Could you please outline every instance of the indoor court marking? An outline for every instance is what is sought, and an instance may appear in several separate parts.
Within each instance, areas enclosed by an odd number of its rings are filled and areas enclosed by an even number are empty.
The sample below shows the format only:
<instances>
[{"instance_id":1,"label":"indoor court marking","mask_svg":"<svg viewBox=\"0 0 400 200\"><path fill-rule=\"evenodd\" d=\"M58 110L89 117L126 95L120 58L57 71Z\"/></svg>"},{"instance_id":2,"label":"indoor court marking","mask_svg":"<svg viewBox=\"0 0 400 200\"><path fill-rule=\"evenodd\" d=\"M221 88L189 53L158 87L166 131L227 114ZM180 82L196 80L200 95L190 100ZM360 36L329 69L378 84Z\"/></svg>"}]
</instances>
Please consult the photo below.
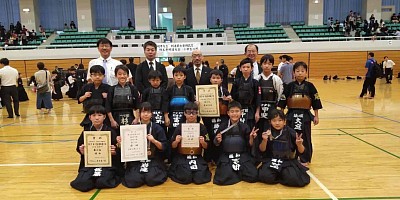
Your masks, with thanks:
<instances>
[{"instance_id":1,"label":"indoor court marking","mask_svg":"<svg viewBox=\"0 0 400 200\"><path fill-rule=\"evenodd\" d=\"M280 185L268 185L260 183L241 183L231 186L220 187L209 183L202 185L181 185L168 180L165 184L155 187L144 187L133 189L128 189L121 185L114 189L93 190L84 194L74 190L68 185L77 175L79 156L75 149L77 140L82 130L79 124L85 115L80 112L82 107L73 100L64 99L58 102L53 102L55 107L50 115L37 113L35 106L35 94L27 89L30 101L21 103L22 117L13 119L5 119L6 113L5 109L0 110L3 118L0 118L0 156L4 159L0 160L0 195L9 199L24 199L28 194L30 199L132 199L199 199L337 199L342 200L365 199L400 199L400 166L400 150L399 146L400 132L398 128L400 120L397 110L400 110L400 93L398 81L393 82L390 98L379 93L379 88L387 85L380 84L377 88L377 95L374 100L360 99L356 97L363 82L330 82L326 83L321 80L312 80L319 92L324 108L320 112L320 124L312 127L314 148L313 161L310 166L310 175L314 177L309 185L303 188L291 188ZM345 96L337 97L337 93L343 93Z\"/></svg>"}]
</instances>

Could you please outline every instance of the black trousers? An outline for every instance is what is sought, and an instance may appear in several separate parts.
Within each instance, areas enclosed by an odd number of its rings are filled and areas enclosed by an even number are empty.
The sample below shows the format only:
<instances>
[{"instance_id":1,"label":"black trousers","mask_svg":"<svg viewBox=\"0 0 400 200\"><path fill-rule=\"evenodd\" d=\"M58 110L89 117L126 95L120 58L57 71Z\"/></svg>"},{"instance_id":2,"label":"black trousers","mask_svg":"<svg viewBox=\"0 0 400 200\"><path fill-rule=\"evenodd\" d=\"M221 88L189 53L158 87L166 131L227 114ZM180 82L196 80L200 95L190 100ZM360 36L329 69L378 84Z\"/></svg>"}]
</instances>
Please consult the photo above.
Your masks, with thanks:
<instances>
[{"instance_id":1,"label":"black trousers","mask_svg":"<svg viewBox=\"0 0 400 200\"><path fill-rule=\"evenodd\" d=\"M15 85L13 86L2 86L1 88L0 95L1 93L1 98L7 110L8 114L9 117L13 117L13 108L11 104L11 100L13 102L14 110L15 115L19 115L19 100L17 87Z\"/></svg>"},{"instance_id":2,"label":"black trousers","mask_svg":"<svg viewBox=\"0 0 400 200\"><path fill-rule=\"evenodd\" d=\"M362 91L360 95L360 97L363 97L366 93L367 95L367 91L370 91L371 95L371 97L374 97L375 95L375 88L376 78L374 77L366 77L364 81Z\"/></svg>"},{"instance_id":3,"label":"black trousers","mask_svg":"<svg viewBox=\"0 0 400 200\"><path fill-rule=\"evenodd\" d=\"M385 68L385 74L386 82L388 83L392 80L393 76L393 69L391 68Z\"/></svg>"}]
</instances>

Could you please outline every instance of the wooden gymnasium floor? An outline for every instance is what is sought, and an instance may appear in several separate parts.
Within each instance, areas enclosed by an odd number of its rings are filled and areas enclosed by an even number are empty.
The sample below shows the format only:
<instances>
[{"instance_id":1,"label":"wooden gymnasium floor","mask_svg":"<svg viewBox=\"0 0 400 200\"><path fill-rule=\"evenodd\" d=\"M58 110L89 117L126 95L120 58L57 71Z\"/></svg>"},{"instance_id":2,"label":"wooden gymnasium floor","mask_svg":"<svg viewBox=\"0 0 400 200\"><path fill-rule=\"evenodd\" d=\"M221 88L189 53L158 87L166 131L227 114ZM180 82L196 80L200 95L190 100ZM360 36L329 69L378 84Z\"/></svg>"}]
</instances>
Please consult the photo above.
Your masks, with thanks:
<instances>
[{"instance_id":1,"label":"wooden gymnasium floor","mask_svg":"<svg viewBox=\"0 0 400 200\"><path fill-rule=\"evenodd\" d=\"M75 150L76 141L81 131L79 124L83 116L80 105L74 100L65 100L54 102L54 111L50 114L38 114L35 108L35 94L28 90L31 101L21 103L21 117L16 119L6 119L6 110L2 108L0 122L0 196L5 199L168 199L400 199L400 114L400 94L399 79L393 80L393 84L389 85L378 79L376 86L376 99L358 99L362 85L362 81L352 80L327 81L317 80L311 80L317 87L324 107L320 112L320 125L313 127L314 156L309 171L313 181L305 188L291 188L280 185L268 185L261 183L241 183L231 186L217 186L210 183L203 185L180 185L169 180L163 185L151 188L146 186L136 189L128 189L121 185L113 189L94 190L84 193L73 190L69 185L70 181L74 179L77 174L79 157Z\"/></svg>"}]
</instances>

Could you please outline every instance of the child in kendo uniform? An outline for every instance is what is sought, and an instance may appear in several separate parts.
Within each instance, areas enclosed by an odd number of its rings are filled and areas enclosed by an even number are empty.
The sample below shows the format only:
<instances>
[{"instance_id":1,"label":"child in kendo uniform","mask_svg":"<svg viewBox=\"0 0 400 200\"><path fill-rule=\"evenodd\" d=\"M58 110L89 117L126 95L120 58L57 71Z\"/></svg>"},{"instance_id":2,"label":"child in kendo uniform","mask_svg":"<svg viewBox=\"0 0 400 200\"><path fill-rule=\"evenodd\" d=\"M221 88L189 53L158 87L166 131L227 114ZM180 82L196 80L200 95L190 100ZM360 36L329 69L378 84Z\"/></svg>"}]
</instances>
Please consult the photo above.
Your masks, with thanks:
<instances>
[{"instance_id":1,"label":"child in kendo uniform","mask_svg":"<svg viewBox=\"0 0 400 200\"><path fill-rule=\"evenodd\" d=\"M206 127L210 137L210 140L213 141L217 131L219 127L222 122L227 122L229 118L227 114L228 103L233 100L229 92L226 88L222 86L223 79L223 75L222 71L215 69L210 72L210 80L211 84L216 85L218 85L219 107L220 112L220 116L218 117L202 117L203 122ZM218 156L218 152L215 152L215 148L211 142L211 145L206 149L204 153L204 157L207 162L216 161Z\"/></svg>"},{"instance_id":2,"label":"child in kendo uniform","mask_svg":"<svg viewBox=\"0 0 400 200\"><path fill-rule=\"evenodd\" d=\"M260 107L261 93L258 81L253 78L252 72L253 66L253 62L248 57L240 62L240 69L243 75L243 76L236 80L235 81L232 86L231 93L233 100L237 101L241 104L242 108L242 112L241 116L240 121L246 124L252 129L258 121L260 116Z\"/></svg>"},{"instance_id":3,"label":"child in kendo uniform","mask_svg":"<svg viewBox=\"0 0 400 200\"><path fill-rule=\"evenodd\" d=\"M18 91L18 97L20 102L29 100L28 96L24 88L23 83L21 76L21 73L18 73L18 81L17 79L18 85L17 89Z\"/></svg>"},{"instance_id":4,"label":"child in kendo uniform","mask_svg":"<svg viewBox=\"0 0 400 200\"><path fill-rule=\"evenodd\" d=\"M61 77L57 71L52 71L52 76L51 78L53 86L52 97L53 100L57 101L63 98L63 96L61 88L64 84L64 82L61 78Z\"/></svg>"},{"instance_id":5,"label":"child in kendo uniform","mask_svg":"<svg viewBox=\"0 0 400 200\"><path fill-rule=\"evenodd\" d=\"M200 126L200 134L199 138L194 138L199 140L199 147L181 147L182 135L182 123L175 130L174 134L172 137L172 149L177 152L173 158L171 165L169 169L169 177L174 181L178 183L185 184L193 183L197 184L201 184L206 183L211 181L211 173L208 167L207 163L202 156L202 150L208 148L210 144L209 136L206 128L203 124L199 124ZM186 123L197 123L198 107L196 103L190 102L184 106L184 114L186 119Z\"/></svg>"},{"instance_id":6,"label":"child in kendo uniform","mask_svg":"<svg viewBox=\"0 0 400 200\"><path fill-rule=\"evenodd\" d=\"M138 110L140 103L139 94L137 88L128 82L129 69L124 65L118 65L115 69L115 75L118 80L118 84L110 87L107 95L106 106L107 114L110 120L112 128L115 128L117 131L118 136L119 134L119 126L124 125L137 124L139 120Z\"/></svg>"},{"instance_id":7,"label":"child in kendo uniform","mask_svg":"<svg viewBox=\"0 0 400 200\"><path fill-rule=\"evenodd\" d=\"M69 70L69 76L67 77L67 81L66 81L69 87L69 90L65 93L67 94L69 98L75 99L77 98L77 94L78 90L76 79L76 69L73 67L72 66Z\"/></svg>"},{"instance_id":8,"label":"child in kendo uniform","mask_svg":"<svg viewBox=\"0 0 400 200\"><path fill-rule=\"evenodd\" d=\"M220 153L214 178L213 183L219 185L230 185L235 184L241 181L252 182L257 182L257 170L253 159L250 154L250 150L254 144L254 139L256 138L258 129L253 128L252 131L248 125L240 121L240 118L242 110L240 103L236 101L232 101L228 106L228 115L230 119L226 122L221 124L217 132L217 134L214 140L214 144L218 147Z\"/></svg>"},{"instance_id":9,"label":"child in kendo uniform","mask_svg":"<svg viewBox=\"0 0 400 200\"><path fill-rule=\"evenodd\" d=\"M174 133L176 127L181 123L185 121L184 111L184 107L187 103L195 101L193 89L189 85L184 85L184 81L186 78L186 70L181 67L176 67L173 69L173 73L175 84L167 90L167 94L169 105L169 112L168 116L165 116L165 121L169 121L170 125L168 131L167 137L169 140Z\"/></svg>"},{"instance_id":10,"label":"child in kendo uniform","mask_svg":"<svg viewBox=\"0 0 400 200\"><path fill-rule=\"evenodd\" d=\"M167 174L166 167L163 161L163 152L166 148L167 142L164 130L161 126L151 120L153 111L152 106L149 102L143 102L139 110L140 118L140 123L147 125L147 136L148 160L128 162L127 161L125 175L122 181L123 185L129 188L136 188L141 186L145 184L149 186L154 186L159 185L163 183L167 180ZM121 142L121 137L118 135L117 140L120 145Z\"/></svg>"},{"instance_id":11,"label":"child in kendo uniform","mask_svg":"<svg viewBox=\"0 0 400 200\"><path fill-rule=\"evenodd\" d=\"M300 157L300 161L303 165L307 166L311 161L313 149L311 139L311 120L316 126L319 122L318 110L323 108L317 90L313 84L305 80L307 75L307 64L301 61L295 63L293 67L293 71L295 76L295 81L290 83L285 87L284 92L277 106L283 109L287 106L288 107L287 118L287 125L292 128L298 133L301 134L304 141L303 144L305 147L305 152L298 157ZM314 115L309 111L312 107L314 111Z\"/></svg>"},{"instance_id":12,"label":"child in kendo uniform","mask_svg":"<svg viewBox=\"0 0 400 200\"><path fill-rule=\"evenodd\" d=\"M310 178L306 171L308 170L305 166L301 165L296 158L296 153L301 155L304 151L302 135L295 132L295 130L285 125L286 121L283 111L275 109L269 110L270 128L263 130L262 134L258 134L259 141L261 141L258 146L262 159L262 164L258 170L258 175L259 181L269 184L281 183L283 185L295 187L304 187L310 183Z\"/></svg>"},{"instance_id":13,"label":"child in kendo uniform","mask_svg":"<svg viewBox=\"0 0 400 200\"><path fill-rule=\"evenodd\" d=\"M92 167L85 167L84 152L85 145L84 144L84 132L82 132L78 140L76 150L81 156L77 178L70 183L71 187L78 190L82 192L86 192L94 189L113 188L118 186L121 182L121 177L123 174L123 167L120 160L121 156L120 153L120 149L116 147L117 145L117 134L112 128L108 126L103 123L106 116L106 111L104 107L100 105L95 105L90 108L88 112L90 120L92 122L90 127L84 127L84 131L111 131L111 145L110 149L112 156L112 167L102 167L98 168Z\"/></svg>"},{"instance_id":14,"label":"child in kendo uniform","mask_svg":"<svg viewBox=\"0 0 400 200\"><path fill-rule=\"evenodd\" d=\"M274 64L274 57L270 54L266 54L260 59L263 71L260 75L258 80L261 90L260 118L259 123L258 121L257 126L260 130L269 129L268 114L269 109L275 109L280 98L283 92L283 83L280 77L274 74L273 74L271 70Z\"/></svg>"},{"instance_id":15,"label":"child in kendo uniform","mask_svg":"<svg viewBox=\"0 0 400 200\"><path fill-rule=\"evenodd\" d=\"M85 85L84 86L78 95L78 104L83 103L84 113L85 111L86 115L82 122L79 124L83 127L88 126L90 126L91 122L89 118L88 112L90 108L91 107L95 105L101 105L105 106L108 91L110 86L107 84L102 83L103 78L104 80L104 75L105 71L103 67L99 65L95 65L90 68L90 77L93 83L89 83ZM108 116L103 122L109 126L111 126Z\"/></svg>"},{"instance_id":16,"label":"child in kendo uniform","mask_svg":"<svg viewBox=\"0 0 400 200\"><path fill-rule=\"evenodd\" d=\"M157 70L153 70L149 72L148 77L148 81L150 82L151 86L151 87L145 89L142 94L142 102L148 102L151 104L153 112L152 121L156 123L161 126L164 130L165 134L167 132L167 128L165 128L169 125L169 121L165 122L165 118L168 118L168 102L166 90L164 87L160 87L161 82L162 78L162 73Z\"/></svg>"}]
</instances>

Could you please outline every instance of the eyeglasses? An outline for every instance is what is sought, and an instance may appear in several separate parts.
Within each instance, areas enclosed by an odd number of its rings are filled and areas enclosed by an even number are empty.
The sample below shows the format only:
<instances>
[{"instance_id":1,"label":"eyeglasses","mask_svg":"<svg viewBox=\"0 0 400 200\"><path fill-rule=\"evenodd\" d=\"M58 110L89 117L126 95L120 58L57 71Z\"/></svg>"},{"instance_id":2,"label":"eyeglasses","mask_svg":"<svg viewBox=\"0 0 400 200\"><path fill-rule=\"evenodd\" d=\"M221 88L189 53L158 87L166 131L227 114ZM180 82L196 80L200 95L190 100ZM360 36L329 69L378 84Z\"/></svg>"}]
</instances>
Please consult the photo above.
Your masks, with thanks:
<instances>
[{"instance_id":1,"label":"eyeglasses","mask_svg":"<svg viewBox=\"0 0 400 200\"><path fill-rule=\"evenodd\" d=\"M198 111L196 110L187 110L186 109L185 114L190 115L197 115L198 113Z\"/></svg>"},{"instance_id":2,"label":"eyeglasses","mask_svg":"<svg viewBox=\"0 0 400 200\"><path fill-rule=\"evenodd\" d=\"M198 57L202 57L202 54L192 54L193 59L194 58Z\"/></svg>"}]
</instances>

